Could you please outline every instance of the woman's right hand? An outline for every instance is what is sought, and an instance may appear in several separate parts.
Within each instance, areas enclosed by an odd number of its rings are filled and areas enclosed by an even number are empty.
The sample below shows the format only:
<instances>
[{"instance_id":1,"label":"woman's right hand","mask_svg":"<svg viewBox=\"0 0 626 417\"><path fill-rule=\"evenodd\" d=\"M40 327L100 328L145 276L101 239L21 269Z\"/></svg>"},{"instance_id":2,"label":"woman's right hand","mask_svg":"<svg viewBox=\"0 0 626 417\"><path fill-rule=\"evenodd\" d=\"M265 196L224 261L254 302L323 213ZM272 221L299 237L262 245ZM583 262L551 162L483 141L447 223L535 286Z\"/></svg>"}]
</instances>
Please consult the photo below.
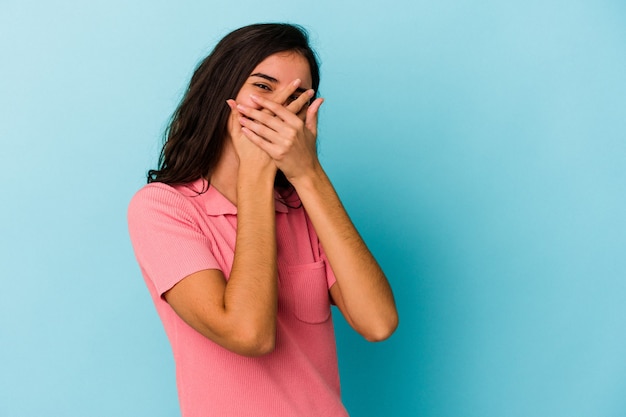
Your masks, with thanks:
<instances>
[{"instance_id":1,"label":"woman's right hand","mask_svg":"<svg viewBox=\"0 0 626 417\"><path fill-rule=\"evenodd\" d=\"M276 170L275 165L269 155L247 139L242 131L239 119L243 115L236 109L237 103L232 99L228 99L227 103L231 110L231 112L228 123L228 129L239 163L240 168L245 167L249 168L255 173L267 170L270 174L275 175Z\"/></svg>"},{"instance_id":2,"label":"woman's right hand","mask_svg":"<svg viewBox=\"0 0 626 417\"><path fill-rule=\"evenodd\" d=\"M237 109L237 102L230 98L227 103L231 110L230 117L228 123L228 129L240 166L249 167L254 172L267 168L273 170L272 174L275 175L276 169L275 164L271 157L263 150L246 137L241 128L240 118L245 117ZM303 93L300 98L294 100L290 100L301 84L301 80L297 79L278 90L271 100L276 103L283 105L286 109L302 118L306 112L308 105L307 95ZM268 109L262 109L263 112L273 115Z\"/></svg>"}]
</instances>

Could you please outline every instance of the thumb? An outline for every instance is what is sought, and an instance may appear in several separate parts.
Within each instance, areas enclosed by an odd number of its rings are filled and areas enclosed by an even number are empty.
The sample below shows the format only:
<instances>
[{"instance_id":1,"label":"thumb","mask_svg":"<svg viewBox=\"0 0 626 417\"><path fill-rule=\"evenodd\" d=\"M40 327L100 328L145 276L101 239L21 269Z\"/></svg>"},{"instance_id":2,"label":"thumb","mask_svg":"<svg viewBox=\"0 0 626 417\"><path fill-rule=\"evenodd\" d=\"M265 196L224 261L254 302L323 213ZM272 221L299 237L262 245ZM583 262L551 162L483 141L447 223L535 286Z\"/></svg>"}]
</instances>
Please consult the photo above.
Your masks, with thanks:
<instances>
[{"instance_id":1,"label":"thumb","mask_svg":"<svg viewBox=\"0 0 626 417\"><path fill-rule=\"evenodd\" d=\"M232 139L234 139L236 135L241 135L241 126L239 122L240 113L238 111L236 107L236 103L234 99L230 99L225 101L229 107L231 111L228 121L227 128Z\"/></svg>"},{"instance_id":2,"label":"thumb","mask_svg":"<svg viewBox=\"0 0 626 417\"><path fill-rule=\"evenodd\" d=\"M236 108L236 104L235 100L231 99L226 100L226 102L231 110L233 114L234 112L238 117L238 112Z\"/></svg>"},{"instance_id":3,"label":"thumb","mask_svg":"<svg viewBox=\"0 0 626 417\"><path fill-rule=\"evenodd\" d=\"M308 107L306 114L305 123L305 127L317 137L317 128L319 109L322 104L325 100L322 98L318 98Z\"/></svg>"}]
</instances>

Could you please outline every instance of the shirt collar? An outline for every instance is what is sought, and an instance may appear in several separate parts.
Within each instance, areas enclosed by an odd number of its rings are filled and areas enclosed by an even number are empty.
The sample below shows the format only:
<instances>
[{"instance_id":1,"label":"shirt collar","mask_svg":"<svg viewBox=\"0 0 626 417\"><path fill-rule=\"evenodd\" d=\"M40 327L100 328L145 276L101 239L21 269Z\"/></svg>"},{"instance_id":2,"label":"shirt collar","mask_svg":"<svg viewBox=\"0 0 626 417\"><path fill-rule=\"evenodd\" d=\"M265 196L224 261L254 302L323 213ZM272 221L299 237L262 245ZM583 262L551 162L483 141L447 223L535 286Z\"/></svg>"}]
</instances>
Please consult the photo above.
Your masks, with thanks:
<instances>
[{"instance_id":1,"label":"shirt collar","mask_svg":"<svg viewBox=\"0 0 626 417\"><path fill-rule=\"evenodd\" d=\"M221 193L214 187L208 186L208 190L197 197L203 199L205 209L207 214L212 216L229 215L237 215L237 207L231 202ZM284 200L278 192L279 191L274 190L275 212L286 213L290 210L289 209ZM200 179L188 185L190 189L195 192L201 192L206 189L207 183L205 179Z\"/></svg>"}]
</instances>

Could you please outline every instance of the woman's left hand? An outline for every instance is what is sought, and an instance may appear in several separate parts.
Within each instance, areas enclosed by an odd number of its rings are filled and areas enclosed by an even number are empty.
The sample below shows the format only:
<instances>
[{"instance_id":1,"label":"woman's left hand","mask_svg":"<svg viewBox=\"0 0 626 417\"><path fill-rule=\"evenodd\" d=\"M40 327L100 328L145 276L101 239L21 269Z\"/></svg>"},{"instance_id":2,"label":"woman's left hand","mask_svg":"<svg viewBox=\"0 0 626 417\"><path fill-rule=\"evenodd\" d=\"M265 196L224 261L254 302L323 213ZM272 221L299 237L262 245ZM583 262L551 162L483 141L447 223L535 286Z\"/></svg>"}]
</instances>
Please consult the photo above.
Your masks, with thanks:
<instances>
[{"instance_id":1,"label":"woman's left hand","mask_svg":"<svg viewBox=\"0 0 626 417\"><path fill-rule=\"evenodd\" d=\"M305 104L313 95L313 90L308 90L287 107L252 94L251 99L262 108L256 109L242 105L237 106L238 112L247 117L240 117L239 121L246 137L266 152L274 161L278 169L280 169L290 181L301 177L313 171L319 163L316 150L317 122L319 108L323 102L323 98L318 98L311 103L304 113L304 120L288 108L293 105L305 108Z\"/></svg>"},{"instance_id":2,"label":"woman's left hand","mask_svg":"<svg viewBox=\"0 0 626 417\"><path fill-rule=\"evenodd\" d=\"M384 273L354 227L332 185L319 163L316 151L317 115L323 99L317 99L306 109L304 105L312 96L309 90L287 106L257 97L251 97L259 109L246 106L237 106L238 111L245 116L239 119L244 135L252 142L267 153L295 188L320 240L336 278L336 283L329 289L332 299L352 327L370 341L379 341L388 338L395 330L398 324L398 316L392 291Z\"/></svg>"}]
</instances>

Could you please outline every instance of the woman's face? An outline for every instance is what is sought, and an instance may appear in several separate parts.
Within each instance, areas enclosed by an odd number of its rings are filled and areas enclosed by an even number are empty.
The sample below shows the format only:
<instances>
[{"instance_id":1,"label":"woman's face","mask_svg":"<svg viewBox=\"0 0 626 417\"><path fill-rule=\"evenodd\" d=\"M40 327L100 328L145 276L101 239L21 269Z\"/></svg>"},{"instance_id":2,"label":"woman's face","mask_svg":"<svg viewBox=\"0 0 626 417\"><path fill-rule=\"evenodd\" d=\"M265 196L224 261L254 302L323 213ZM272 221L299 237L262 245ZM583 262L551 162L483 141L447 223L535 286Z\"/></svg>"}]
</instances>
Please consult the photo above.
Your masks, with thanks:
<instances>
[{"instance_id":1,"label":"woman's face","mask_svg":"<svg viewBox=\"0 0 626 417\"><path fill-rule=\"evenodd\" d=\"M296 79L301 79L300 87L296 90L287 102L288 103L305 91L312 88L312 81L308 62L301 54L294 52L287 51L274 54L269 56L256 66L240 90L236 98L236 102L250 107L259 108L259 105L251 100L250 95L253 94L268 99L272 100L276 93L288 85Z\"/></svg>"}]
</instances>

